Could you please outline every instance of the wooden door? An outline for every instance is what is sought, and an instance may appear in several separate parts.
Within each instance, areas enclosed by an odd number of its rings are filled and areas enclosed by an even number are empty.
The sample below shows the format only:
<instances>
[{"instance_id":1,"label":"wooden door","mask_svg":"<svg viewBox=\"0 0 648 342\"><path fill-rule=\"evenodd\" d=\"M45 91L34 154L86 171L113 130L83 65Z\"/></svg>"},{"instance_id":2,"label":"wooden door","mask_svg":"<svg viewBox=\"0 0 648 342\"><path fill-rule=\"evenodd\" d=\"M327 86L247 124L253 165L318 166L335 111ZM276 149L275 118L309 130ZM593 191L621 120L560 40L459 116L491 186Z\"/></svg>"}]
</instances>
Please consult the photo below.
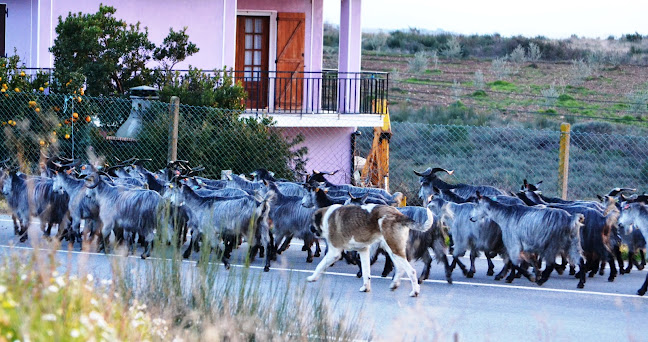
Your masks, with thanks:
<instances>
[{"instance_id":1,"label":"wooden door","mask_svg":"<svg viewBox=\"0 0 648 342\"><path fill-rule=\"evenodd\" d=\"M237 23L236 60L236 78L242 81L244 87L248 95L245 106L249 109L263 109L267 107L268 103L268 72L269 46L269 17L257 16L237 16Z\"/></svg>"},{"instance_id":2,"label":"wooden door","mask_svg":"<svg viewBox=\"0 0 648 342\"><path fill-rule=\"evenodd\" d=\"M302 103L304 80L304 58L305 36L305 13L277 13L277 56L276 61L277 79L275 85L275 107L286 110L296 110L301 109Z\"/></svg>"}]
</instances>

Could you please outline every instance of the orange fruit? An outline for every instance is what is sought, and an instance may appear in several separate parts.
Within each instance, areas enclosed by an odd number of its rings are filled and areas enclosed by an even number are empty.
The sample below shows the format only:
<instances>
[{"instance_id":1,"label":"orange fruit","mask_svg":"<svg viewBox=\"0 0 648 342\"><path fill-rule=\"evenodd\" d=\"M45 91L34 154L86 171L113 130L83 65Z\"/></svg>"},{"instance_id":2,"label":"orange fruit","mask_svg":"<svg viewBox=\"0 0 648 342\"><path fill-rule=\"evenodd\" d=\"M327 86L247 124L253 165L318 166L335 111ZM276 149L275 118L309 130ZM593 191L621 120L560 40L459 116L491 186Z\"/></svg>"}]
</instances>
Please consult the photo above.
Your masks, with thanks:
<instances>
[{"instance_id":1,"label":"orange fruit","mask_svg":"<svg viewBox=\"0 0 648 342\"><path fill-rule=\"evenodd\" d=\"M43 92L45 90L43 89L45 88L41 87L40 86L39 91Z\"/></svg>"},{"instance_id":2,"label":"orange fruit","mask_svg":"<svg viewBox=\"0 0 648 342\"><path fill-rule=\"evenodd\" d=\"M70 135L69 134L65 134L65 139L69 139L70 137Z\"/></svg>"},{"instance_id":3,"label":"orange fruit","mask_svg":"<svg viewBox=\"0 0 648 342\"><path fill-rule=\"evenodd\" d=\"M91 118L90 116L86 116L85 121L89 123L90 123L92 119Z\"/></svg>"},{"instance_id":4,"label":"orange fruit","mask_svg":"<svg viewBox=\"0 0 648 342\"><path fill-rule=\"evenodd\" d=\"M45 141L41 140L40 143L41 146L44 146L45 145Z\"/></svg>"},{"instance_id":5,"label":"orange fruit","mask_svg":"<svg viewBox=\"0 0 648 342\"><path fill-rule=\"evenodd\" d=\"M20 89L18 88L13 89L16 91L14 92L20 92Z\"/></svg>"},{"instance_id":6,"label":"orange fruit","mask_svg":"<svg viewBox=\"0 0 648 342\"><path fill-rule=\"evenodd\" d=\"M79 115L78 113L74 112L73 114L73 118L76 119L78 119Z\"/></svg>"},{"instance_id":7,"label":"orange fruit","mask_svg":"<svg viewBox=\"0 0 648 342\"><path fill-rule=\"evenodd\" d=\"M26 75L24 71L23 70L20 74L21 77L24 77Z\"/></svg>"},{"instance_id":8,"label":"orange fruit","mask_svg":"<svg viewBox=\"0 0 648 342\"><path fill-rule=\"evenodd\" d=\"M38 108L35 108L35 110L38 114L40 112L40 108L36 107Z\"/></svg>"}]
</instances>

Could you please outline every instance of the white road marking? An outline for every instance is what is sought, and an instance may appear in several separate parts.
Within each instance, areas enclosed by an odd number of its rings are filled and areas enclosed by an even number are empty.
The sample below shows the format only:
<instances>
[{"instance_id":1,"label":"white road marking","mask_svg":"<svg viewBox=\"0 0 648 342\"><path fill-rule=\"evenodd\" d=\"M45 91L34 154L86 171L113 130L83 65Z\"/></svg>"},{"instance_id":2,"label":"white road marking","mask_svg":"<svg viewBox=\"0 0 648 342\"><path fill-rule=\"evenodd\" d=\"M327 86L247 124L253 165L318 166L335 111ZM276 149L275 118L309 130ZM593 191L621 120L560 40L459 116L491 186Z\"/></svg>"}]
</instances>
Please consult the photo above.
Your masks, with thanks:
<instances>
[{"instance_id":1,"label":"white road marking","mask_svg":"<svg viewBox=\"0 0 648 342\"><path fill-rule=\"evenodd\" d=\"M594 291L578 290L558 289L499 284L493 284L474 282L453 281L453 285L461 285L511 289L543 292L564 293L586 295L591 295L609 297L631 298L648 300L648 296L641 296L630 294L623 294L599 292ZM56 253L68 253L84 255L124 257L122 255L91 252L57 250ZM311 274L314 270L273 267L270 268L274 271L306 273ZM326 271L325 274L337 276L357 278L356 274L348 273L334 272ZM0 248L19 249L28 250L32 250L35 248L28 247L5 245L0 244ZM230 266L240 268L248 267L254 269L262 269L265 267L251 265L249 266L231 263ZM429 283L448 284L443 280L432 280L428 279L423 282ZM196 264L198 261L190 260L182 260L183 263L192 264ZM377 279L391 281L390 278L375 277L371 280ZM129 258L141 259L141 257L137 255L130 255ZM152 257L148 259L159 260L170 260ZM407 278L402 279L407 281Z\"/></svg>"}]
</instances>

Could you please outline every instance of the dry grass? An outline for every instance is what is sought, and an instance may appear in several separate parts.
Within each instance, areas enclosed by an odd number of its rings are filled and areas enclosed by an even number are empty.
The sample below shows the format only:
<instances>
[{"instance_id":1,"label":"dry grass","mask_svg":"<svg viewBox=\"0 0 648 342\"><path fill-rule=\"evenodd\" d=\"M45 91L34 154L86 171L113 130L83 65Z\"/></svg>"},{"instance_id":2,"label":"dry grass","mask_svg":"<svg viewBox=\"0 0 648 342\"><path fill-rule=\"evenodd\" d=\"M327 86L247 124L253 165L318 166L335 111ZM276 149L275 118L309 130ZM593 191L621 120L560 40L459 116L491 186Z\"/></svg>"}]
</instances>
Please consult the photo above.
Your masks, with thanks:
<instances>
[{"instance_id":1,"label":"dry grass","mask_svg":"<svg viewBox=\"0 0 648 342\"><path fill-rule=\"evenodd\" d=\"M27 254L24 250L0 261L0 341L76 341L99 340L150 341L190 341L213 340L246 341L307 341L315 339L352 340L367 338L368 333L358 317L349 317L334 310L330 300L290 277L273 278L268 274L255 274L247 268L233 268L227 272L217 264L207 262L205 252L198 267L184 265L176 248L160 246L155 251L156 257L145 261L122 257L108 257L111 269L108 279L100 280L84 273L86 260L82 256L65 266L56 261L57 246L43 243L41 253L36 250ZM60 274L62 268L66 274Z\"/></svg>"}]
</instances>

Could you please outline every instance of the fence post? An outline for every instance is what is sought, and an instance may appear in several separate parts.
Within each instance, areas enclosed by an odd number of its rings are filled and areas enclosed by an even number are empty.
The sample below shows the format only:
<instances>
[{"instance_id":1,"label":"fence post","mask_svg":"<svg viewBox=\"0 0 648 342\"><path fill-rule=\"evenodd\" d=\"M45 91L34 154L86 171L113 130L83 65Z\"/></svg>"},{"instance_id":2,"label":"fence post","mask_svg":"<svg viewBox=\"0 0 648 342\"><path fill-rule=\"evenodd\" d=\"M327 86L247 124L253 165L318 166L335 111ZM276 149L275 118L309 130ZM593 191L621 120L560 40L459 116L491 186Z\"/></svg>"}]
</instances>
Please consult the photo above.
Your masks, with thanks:
<instances>
[{"instance_id":1,"label":"fence post","mask_svg":"<svg viewBox=\"0 0 648 342\"><path fill-rule=\"evenodd\" d=\"M172 96L170 100L169 109L170 118L169 135L168 162L177 160L178 131L179 119L179 107L180 99L176 96Z\"/></svg>"},{"instance_id":2,"label":"fence post","mask_svg":"<svg viewBox=\"0 0 648 342\"><path fill-rule=\"evenodd\" d=\"M560 131L560 141L559 164L559 168L558 172L559 176L559 184L561 191L561 195L562 199L567 200L568 184L569 158L570 136L570 123L562 123Z\"/></svg>"}]
</instances>

